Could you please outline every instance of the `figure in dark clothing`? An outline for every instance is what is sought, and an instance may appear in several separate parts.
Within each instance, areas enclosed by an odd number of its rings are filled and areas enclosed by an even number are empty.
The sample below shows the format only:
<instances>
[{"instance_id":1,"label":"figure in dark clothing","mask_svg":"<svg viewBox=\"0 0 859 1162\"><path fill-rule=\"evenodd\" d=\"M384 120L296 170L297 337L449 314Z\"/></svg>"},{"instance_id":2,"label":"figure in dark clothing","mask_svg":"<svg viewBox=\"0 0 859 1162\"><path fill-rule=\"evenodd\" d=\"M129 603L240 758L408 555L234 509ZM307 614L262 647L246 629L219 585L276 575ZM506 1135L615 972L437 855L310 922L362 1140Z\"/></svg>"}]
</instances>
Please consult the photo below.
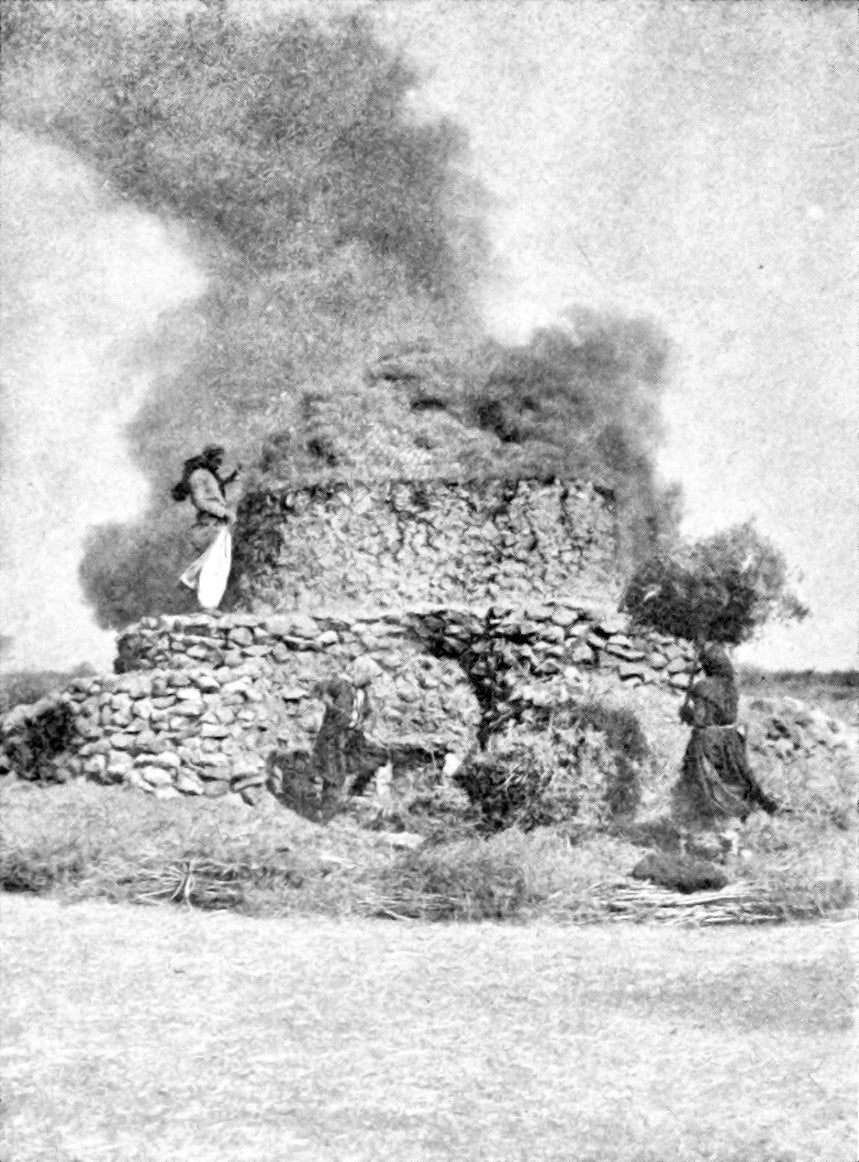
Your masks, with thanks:
<instances>
[{"instance_id":1,"label":"figure in dark clothing","mask_svg":"<svg viewBox=\"0 0 859 1162\"><path fill-rule=\"evenodd\" d=\"M364 658L353 664L348 678L338 677L318 683L314 691L325 703L325 712L313 749L313 765L321 784L322 809L324 814L331 814L346 795L361 794L375 774L388 760L386 749L368 734L372 711L369 688L378 668L372 660Z\"/></svg>"},{"instance_id":2,"label":"figure in dark clothing","mask_svg":"<svg viewBox=\"0 0 859 1162\"><path fill-rule=\"evenodd\" d=\"M737 728L738 692L734 669L724 649L717 645L707 645L702 652L700 664L705 676L693 685L680 713L681 720L692 726L692 732L683 760L681 776L675 788L675 798L682 813L703 823L732 818L745 819L756 806L772 814L778 810L778 805L762 790L749 766L744 737Z\"/></svg>"},{"instance_id":3,"label":"figure in dark clothing","mask_svg":"<svg viewBox=\"0 0 859 1162\"><path fill-rule=\"evenodd\" d=\"M230 524L231 514L227 504L226 488L237 479L240 469L238 465L230 475L221 474L225 448L209 444L201 454L185 461L181 481L171 490L175 501L191 500L197 515L190 537L193 546L198 552L207 548L220 528Z\"/></svg>"}]
</instances>

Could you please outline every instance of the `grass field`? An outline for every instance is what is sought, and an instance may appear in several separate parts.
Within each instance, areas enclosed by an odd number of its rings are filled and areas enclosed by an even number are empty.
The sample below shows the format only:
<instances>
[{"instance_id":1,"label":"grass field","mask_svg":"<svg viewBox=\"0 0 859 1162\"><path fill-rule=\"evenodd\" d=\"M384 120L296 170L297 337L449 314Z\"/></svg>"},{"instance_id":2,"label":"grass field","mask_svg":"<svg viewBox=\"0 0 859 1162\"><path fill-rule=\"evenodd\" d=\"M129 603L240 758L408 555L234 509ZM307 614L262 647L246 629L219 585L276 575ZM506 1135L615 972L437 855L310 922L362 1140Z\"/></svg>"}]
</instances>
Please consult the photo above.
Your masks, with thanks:
<instances>
[{"instance_id":1,"label":"grass field","mask_svg":"<svg viewBox=\"0 0 859 1162\"><path fill-rule=\"evenodd\" d=\"M429 841L422 872L382 834L347 815L324 828L307 822L265 797L256 808L226 800L157 800L127 789L78 783L42 788L11 780L0 786L0 905L3 947L0 1028L5 1082L0 1162L355 1162L483 1159L487 1162L855 1162L855 1059L850 1034L852 975L848 924L834 920L753 928L581 923L610 919L607 902L649 845L645 823L664 812L686 734L642 697L639 706L659 756L645 787L641 827L568 837L552 828L480 839L458 824ZM842 915L856 895L855 767L835 753L761 771L767 785L794 813L772 819L757 813L742 830L730 878L767 897L781 917ZM444 889L455 917L507 916L507 924L432 924L369 919L399 891L402 916L427 891L432 861L451 880ZM216 913L203 912L206 866L223 875ZM129 906L172 896L179 906Z\"/></svg>"},{"instance_id":2,"label":"grass field","mask_svg":"<svg viewBox=\"0 0 859 1162\"><path fill-rule=\"evenodd\" d=\"M847 924L708 931L638 927L577 929L545 925L428 925L314 918L268 920L91 902L73 905L6 895L1 906L5 948L2 1018L6 1078L3 1162L277 1162L480 1159L490 1162L854 1162L855 1056L849 1030L852 988Z\"/></svg>"},{"instance_id":3,"label":"grass field","mask_svg":"<svg viewBox=\"0 0 859 1162\"><path fill-rule=\"evenodd\" d=\"M859 670L824 672L810 671L767 671L749 667L740 667L739 677L743 693L747 699L792 697L819 708L828 714L853 725L859 725Z\"/></svg>"}]
</instances>

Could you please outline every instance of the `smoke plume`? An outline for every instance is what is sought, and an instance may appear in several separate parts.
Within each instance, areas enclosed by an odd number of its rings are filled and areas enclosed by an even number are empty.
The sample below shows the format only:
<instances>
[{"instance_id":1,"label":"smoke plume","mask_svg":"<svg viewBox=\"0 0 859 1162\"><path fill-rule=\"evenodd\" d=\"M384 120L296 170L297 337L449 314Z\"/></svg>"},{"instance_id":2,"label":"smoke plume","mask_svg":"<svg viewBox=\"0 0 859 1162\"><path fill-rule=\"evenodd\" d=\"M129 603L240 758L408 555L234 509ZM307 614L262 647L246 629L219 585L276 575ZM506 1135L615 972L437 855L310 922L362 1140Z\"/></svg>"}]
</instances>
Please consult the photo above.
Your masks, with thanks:
<instances>
[{"instance_id":1,"label":"smoke plume","mask_svg":"<svg viewBox=\"0 0 859 1162\"><path fill-rule=\"evenodd\" d=\"M4 77L6 116L20 129L67 142L120 195L158 219L122 212L140 237L122 243L113 317L89 325L103 362L82 369L74 388L76 414L88 422L123 423L134 472L133 503L120 504L121 451L113 455L107 433L96 443L99 480L51 471L42 481L53 506L74 495L76 539L62 568L72 576L84 526L90 525L79 575L100 627L118 627L146 613L179 611L190 598L175 582L189 555L184 532L191 517L168 497L184 458L213 440L269 477L301 482L329 472L341 476L488 472L594 476L626 499L633 539L653 536L670 505L655 483L653 459L667 355L664 339L647 323L579 313L535 334L529 344L509 348L486 338L477 305L487 266L484 195L468 176L468 142L446 117L416 116L412 97L421 80L397 51L380 43L364 19L309 19L286 10L268 20L242 19L240 7L154 4L137 9L92 3L29 5L11 0L3 10L8 62ZM172 296L138 297L134 326L122 312L127 295L119 270L137 279L146 237L157 250L181 226L199 269L193 278L173 248L156 261L181 263ZM380 356L429 351L436 401L411 399L395 382L365 372ZM27 439L20 423L7 442L17 453ZM126 356L133 348L138 372L133 391ZM107 494L101 509L76 498ZM25 560L18 556L14 575L26 576ZM46 256L48 286L58 274ZM50 406L38 424L50 430Z\"/></svg>"}]
</instances>

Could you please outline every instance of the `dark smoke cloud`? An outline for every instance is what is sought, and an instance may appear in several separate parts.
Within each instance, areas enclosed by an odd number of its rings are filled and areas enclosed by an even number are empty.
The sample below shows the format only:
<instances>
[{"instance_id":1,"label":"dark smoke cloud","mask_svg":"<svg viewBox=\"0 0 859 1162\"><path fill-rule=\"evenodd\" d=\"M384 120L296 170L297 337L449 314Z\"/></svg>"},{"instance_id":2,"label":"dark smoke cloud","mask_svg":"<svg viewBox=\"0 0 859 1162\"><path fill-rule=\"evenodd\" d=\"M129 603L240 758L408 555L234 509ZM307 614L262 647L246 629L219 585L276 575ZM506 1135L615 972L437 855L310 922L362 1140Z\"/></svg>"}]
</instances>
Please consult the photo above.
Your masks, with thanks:
<instances>
[{"instance_id":1,"label":"dark smoke cloud","mask_svg":"<svg viewBox=\"0 0 859 1162\"><path fill-rule=\"evenodd\" d=\"M495 342L486 344L466 390L465 414L481 428L493 432L501 446L495 457L519 474L546 473L593 480L614 491L620 506L624 557L633 562L676 535L680 500L678 489L661 485L656 472L656 454L663 436L660 406L671 366L669 341L653 321L646 318L628 318L610 313L570 309L558 325L538 329L527 343L508 347Z\"/></svg>"},{"instance_id":2,"label":"dark smoke cloud","mask_svg":"<svg viewBox=\"0 0 859 1162\"><path fill-rule=\"evenodd\" d=\"M216 4L181 14L167 4L131 20L112 8L83 1L73 5L5 5L5 113L17 124L69 142L125 196L191 230L210 287L203 299L166 319L146 355L156 372L146 399L128 429L129 449L151 486L151 507L138 522L102 526L91 533L80 574L100 626L119 626L143 614L182 608L189 598L175 580L188 558L183 531L189 515L171 503L168 493L184 458L214 439L243 460L276 478L497 471L568 474L601 478L623 496L634 539L653 537L670 521L671 500L656 485L652 456L659 438L658 403L667 364L667 345L649 323L591 315L573 316L519 348L485 341L471 299L486 267L482 194L465 176L468 144L450 120L415 120L410 99L420 80L399 54L381 44L361 19L326 21L293 15L247 22ZM382 353L415 348L444 352L439 408L423 409L363 369Z\"/></svg>"}]
</instances>

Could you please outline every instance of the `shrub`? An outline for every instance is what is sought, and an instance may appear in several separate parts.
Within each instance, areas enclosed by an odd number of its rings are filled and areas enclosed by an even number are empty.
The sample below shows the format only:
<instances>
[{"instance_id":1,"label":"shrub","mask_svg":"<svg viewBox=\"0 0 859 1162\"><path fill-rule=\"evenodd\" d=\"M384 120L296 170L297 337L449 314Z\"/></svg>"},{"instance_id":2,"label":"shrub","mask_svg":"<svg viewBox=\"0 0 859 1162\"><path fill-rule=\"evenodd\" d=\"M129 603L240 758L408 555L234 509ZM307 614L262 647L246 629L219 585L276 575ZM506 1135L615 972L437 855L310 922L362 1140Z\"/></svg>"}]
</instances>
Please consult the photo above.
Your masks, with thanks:
<instances>
[{"instance_id":1,"label":"shrub","mask_svg":"<svg viewBox=\"0 0 859 1162\"><path fill-rule=\"evenodd\" d=\"M367 830L404 831L422 836L429 844L441 844L476 835L480 829L480 816L461 789L448 784L420 779L415 786L393 789L391 802L383 809L374 795L363 795L348 800L346 809L350 817Z\"/></svg>"},{"instance_id":2,"label":"shrub","mask_svg":"<svg viewBox=\"0 0 859 1162\"><path fill-rule=\"evenodd\" d=\"M456 775L456 781L480 812L484 829L491 832L515 825L525 830L575 820L581 829L601 828L617 816L630 815L639 801L639 774L649 754L647 740L635 715L629 710L594 701L546 710L531 729L509 724L505 733L491 738L489 749L470 758Z\"/></svg>"},{"instance_id":3,"label":"shrub","mask_svg":"<svg viewBox=\"0 0 859 1162\"><path fill-rule=\"evenodd\" d=\"M19 705L31 705L55 691L62 690L74 677L94 675L96 671L89 663L84 662L75 668L68 671L11 671L0 675L0 716Z\"/></svg>"},{"instance_id":4,"label":"shrub","mask_svg":"<svg viewBox=\"0 0 859 1162\"><path fill-rule=\"evenodd\" d=\"M583 732L589 729L601 734L614 766L605 788L606 805L611 816L631 814L639 800L639 777L642 767L651 755L647 738L635 713L627 708L593 700L568 706L554 715L553 725L564 724L568 729L573 728Z\"/></svg>"},{"instance_id":5,"label":"shrub","mask_svg":"<svg viewBox=\"0 0 859 1162\"><path fill-rule=\"evenodd\" d=\"M0 890L11 892L45 893L59 886L79 883L86 870L87 863L85 855L75 842L52 844L41 851L37 845L23 848L0 841Z\"/></svg>"}]
</instances>

